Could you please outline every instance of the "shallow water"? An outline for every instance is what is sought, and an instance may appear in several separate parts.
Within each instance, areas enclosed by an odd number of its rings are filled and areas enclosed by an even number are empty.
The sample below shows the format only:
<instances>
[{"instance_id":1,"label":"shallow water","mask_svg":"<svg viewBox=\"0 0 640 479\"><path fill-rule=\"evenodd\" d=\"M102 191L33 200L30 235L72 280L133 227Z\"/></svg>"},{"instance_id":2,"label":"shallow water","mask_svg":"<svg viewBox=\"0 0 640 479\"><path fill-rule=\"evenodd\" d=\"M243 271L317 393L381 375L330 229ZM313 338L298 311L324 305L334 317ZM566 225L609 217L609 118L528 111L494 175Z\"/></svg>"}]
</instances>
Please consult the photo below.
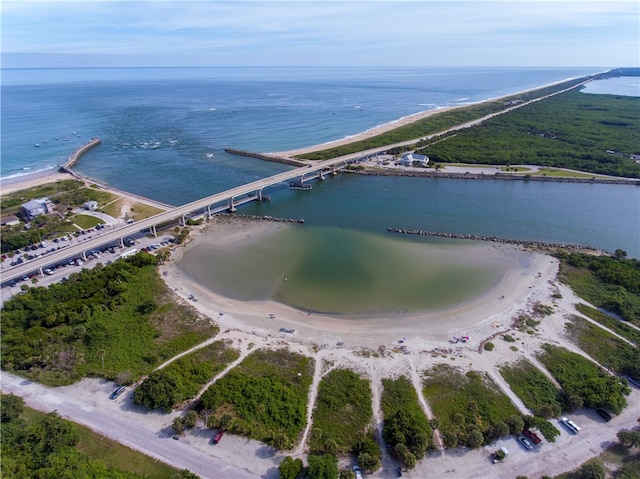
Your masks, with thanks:
<instances>
[{"instance_id":1,"label":"shallow water","mask_svg":"<svg viewBox=\"0 0 640 479\"><path fill-rule=\"evenodd\" d=\"M436 241L397 237L330 227L284 227L257 240L246 238L232 245L205 240L186 252L180 264L181 270L203 286L227 297L245 301L270 299L307 311L345 315L352 317L385 315L421 311L431 311L453 307L489 291L502 277L509 262L490 247L452 241Z\"/></svg>"}]
</instances>

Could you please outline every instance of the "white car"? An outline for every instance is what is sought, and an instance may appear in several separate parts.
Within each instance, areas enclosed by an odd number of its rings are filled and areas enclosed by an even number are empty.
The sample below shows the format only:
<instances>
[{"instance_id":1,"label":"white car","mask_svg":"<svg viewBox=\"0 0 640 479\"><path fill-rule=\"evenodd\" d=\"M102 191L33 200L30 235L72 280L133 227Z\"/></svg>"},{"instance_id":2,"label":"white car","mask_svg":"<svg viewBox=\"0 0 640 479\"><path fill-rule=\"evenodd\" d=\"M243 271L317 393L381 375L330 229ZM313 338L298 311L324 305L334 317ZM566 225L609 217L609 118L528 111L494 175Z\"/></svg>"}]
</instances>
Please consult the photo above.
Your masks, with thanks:
<instances>
[{"instance_id":1,"label":"white car","mask_svg":"<svg viewBox=\"0 0 640 479\"><path fill-rule=\"evenodd\" d=\"M580 427L571 420L566 417L561 417L561 421L569 430L575 434L577 434L581 429L581 427Z\"/></svg>"},{"instance_id":2,"label":"white car","mask_svg":"<svg viewBox=\"0 0 640 479\"><path fill-rule=\"evenodd\" d=\"M358 465L354 465L352 469L353 469L354 473L355 473L356 479L363 479L363 478L360 467Z\"/></svg>"}]
</instances>

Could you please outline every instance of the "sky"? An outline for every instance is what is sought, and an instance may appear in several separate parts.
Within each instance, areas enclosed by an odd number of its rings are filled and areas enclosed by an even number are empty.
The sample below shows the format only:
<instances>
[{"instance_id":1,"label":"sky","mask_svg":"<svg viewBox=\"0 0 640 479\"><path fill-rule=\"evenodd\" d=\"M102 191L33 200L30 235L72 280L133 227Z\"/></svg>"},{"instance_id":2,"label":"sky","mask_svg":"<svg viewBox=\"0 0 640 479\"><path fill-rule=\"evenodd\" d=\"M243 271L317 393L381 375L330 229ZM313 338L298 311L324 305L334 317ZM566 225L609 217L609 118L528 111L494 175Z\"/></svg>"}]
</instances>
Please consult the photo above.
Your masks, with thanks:
<instances>
[{"instance_id":1,"label":"sky","mask_svg":"<svg viewBox=\"0 0 640 479\"><path fill-rule=\"evenodd\" d=\"M638 1L541 0L528 2L516 0L483 1L379 0L333 1L210 0L64 1L1 0L0 5L2 67L99 66L544 66L640 67L640 5Z\"/></svg>"}]
</instances>

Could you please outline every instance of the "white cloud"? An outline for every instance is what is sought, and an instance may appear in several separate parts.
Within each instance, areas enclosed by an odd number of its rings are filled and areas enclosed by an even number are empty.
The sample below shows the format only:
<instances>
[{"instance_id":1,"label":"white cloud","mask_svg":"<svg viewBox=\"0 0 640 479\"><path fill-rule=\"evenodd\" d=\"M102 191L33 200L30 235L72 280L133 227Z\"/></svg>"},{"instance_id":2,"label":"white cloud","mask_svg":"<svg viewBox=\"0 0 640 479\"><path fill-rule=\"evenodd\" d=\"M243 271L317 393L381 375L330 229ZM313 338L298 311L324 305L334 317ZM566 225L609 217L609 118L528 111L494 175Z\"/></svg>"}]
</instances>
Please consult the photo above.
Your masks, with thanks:
<instances>
[{"instance_id":1,"label":"white cloud","mask_svg":"<svg viewBox=\"0 0 640 479\"><path fill-rule=\"evenodd\" d=\"M181 63L190 58L215 62L219 59L245 64L259 61L263 64L392 64L449 64L454 58L461 64L516 64L524 58L536 58L557 65L576 58L598 65L610 65L612 58L600 45L615 45L619 59L638 64L638 2L584 1L492 1L384 1L380 0L330 1L282 1L258 0L208 1L140 1L128 2L94 1L38 2L24 1L2 1L2 50L15 52L102 53L155 57L162 55L167 61Z\"/></svg>"}]
</instances>

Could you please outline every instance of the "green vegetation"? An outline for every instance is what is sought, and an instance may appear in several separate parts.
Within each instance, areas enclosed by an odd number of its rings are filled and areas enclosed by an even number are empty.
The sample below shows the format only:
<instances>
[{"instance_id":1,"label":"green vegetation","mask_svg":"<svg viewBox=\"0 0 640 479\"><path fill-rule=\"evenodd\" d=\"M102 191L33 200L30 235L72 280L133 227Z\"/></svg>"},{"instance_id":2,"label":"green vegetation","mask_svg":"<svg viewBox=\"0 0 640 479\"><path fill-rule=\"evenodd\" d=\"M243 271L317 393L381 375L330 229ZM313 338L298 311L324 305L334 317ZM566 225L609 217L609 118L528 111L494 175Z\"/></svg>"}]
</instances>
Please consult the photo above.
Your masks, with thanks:
<instances>
[{"instance_id":1,"label":"green vegetation","mask_svg":"<svg viewBox=\"0 0 640 479\"><path fill-rule=\"evenodd\" d=\"M194 397L206 383L212 380L215 375L224 368L224 366L236 359L240 355L237 351L227 348L221 340L178 359L162 369L153 372L137 387L134 393L134 401L150 410L159 408L168 413L181 402Z\"/></svg>"},{"instance_id":2,"label":"green vegetation","mask_svg":"<svg viewBox=\"0 0 640 479\"><path fill-rule=\"evenodd\" d=\"M66 193L78 190L84 187L83 181L69 179L53 182L38 186L13 192L0 197L0 214L4 215L9 214L14 214L19 211L20 205L32 199L46 197L52 201Z\"/></svg>"},{"instance_id":3,"label":"green vegetation","mask_svg":"<svg viewBox=\"0 0 640 479\"><path fill-rule=\"evenodd\" d=\"M201 319L191 309L174 303L173 297L156 272L156 258L143 252L133 257L117 261L107 266L98 265L92 269L70 274L68 281L45 288L31 288L6 302L2 310L0 363L3 369L49 385L69 384L87 376L101 376L126 385L147 374L162 362L215 334L216 329Z\"/></svg>"},{"instance_id":4,"label":"green vegetation","mask_svg":"<svg viewBox=\"0 0 640 479\"><path fill-rule=\"evenodd\" d=\"M640 117L637 113L640 106L640 98L610 95L591 95L572 90L495 117L471 128L456 132L444 141L424 142L418 152L429 156L433 162L441 163L458 162L476 163L496 165L527 164L574 169L597 174L616 175L636 178L640 177L640 167L630 157L630 153L636 153L640 139ZM541 173L550 176L554 174L553 169Z\"/></svg>"},{"instance_id":5,"label":"green vegetation","mask_svg":"<svg viewBox=\"0 0 640 479\"><path fill-rule=\"evenodd\" d=\"M82 214L79 214L72 217L71 220L74 224L78 225L81 229L87 229L94 228L96 225L104 223L104 221L96 217Z\"/></svg>"},{"instance_id":6,"label":"green vegetation","mask_svg":"<svg viewBox=\"0 0 640 479\"><path fill-rule=\"evenodd\" d=\"M279 474L279 479L296 479L300 475L304 468L302 460L298 458L294 460L291 456L286 456L280 463L278 466Z\"/></svg>"},{"instance_id":7,"label":"green vegetation","mask_svg":"<svg viewBox=\"0 0 640 479\"><path fill-rule=\"evenodd\" d=\"M355 372L345 369L334 369L322 379L319 386L315 409L313 415L313 427L310 440L310 448L312 452L340 454L348 453L356 447L363 432L367 430L372 418L371 392L369 381L358 376Z\"/></svg>"},{"instance_id":8,"label":"green vegetation","mask_svg":"<svg viewBox=\"0 0 640 479\"><path fill-rule=\"evenodd\" d=\"M540 417L534 416L525 416L524 419L525 423L524 424L526 428L537 428L548 442L555 442L555 438L560 435L560 431L552 424L547 420Z\"/></svg>"},{"instance_id":9,"label":"green vegetation","mask_svg":"<svg viewBox=\"0 0 640 479\"><path fill-rule=\"evenodd\" d=\"M505 434L504 424L508 424L510 416L518 416L518 412L508 398L499 389L488 376L472 371L464 375L451 365L440 364L425 372L424 393L434 413L440 420L440 430L443 434L446 447L454 447L464 445L475 448ZM509 433L509 426L505 431Z\"/></svg>"},{"instance_id":10,"label":"green vegetation","mask_svg":"<svg viewBox=\"0 0 640 479\"><path fill-rule=\"evenodd\" d=\"M613 331L638 346L640 346L640 331L623 321L618 320L607 314L582 303L576 304L576 309L581 313Z\"/></svg>"},{"instance_id":11,"label":"green vegetation","mask_svg":"<svg viewBox=\"0 0 640 479\"><path fill-rule=\"evenodd\" d=\"M381 405L384 415L383 439L390 446L390 450L395 452L398 444L402 444L418 459L424 457L427 450L431 445L432 431L428 420L420 405L418 396L410 380L404 376L394 379L382 379L384 389L381 401Z\"/></svg>"},{"instance_id":12,"label":"green vegetation","mask_svg":"<svg viewBox=\"0 0 640 479\"><path fill-rule=\"evenodd\" d=\"M65 220L57 215L43 215L36 217L31 223L33 228L25 229L23 224L10 227L3 228L1 249L2 253L14 251L39 242L43 240L50 240L72 232L77 231L67 217L72 214L67 209L79 207L87 201L94 200L102 204L112 200L113 196L109 193L95 188L85 186L83 182L76 180L63 180L3 195L0 199L0 209L2 215L9 214L21 215L20 206L27 201L37 198L47 197L53 202L58 212L65 214ZM83 228L90 228L103 221L90 216L81 215L72 220Z\"/></svg>"},{"instance_id":13,"label":"green vegetation","mask_svg":"<svg viewBox=\"0 0 640 479\"><path fill-rule=\"evenodd\" d=\"M87 429L62 419L55 413L44 414L24 407L22 399L16 396L2 394L1 448L2 456L0 472L2 477L22 479L59 477L84 479L89 477L97 479L142 479L146 478L169 479L180 477L177 471L169 466L98 435Z\"/></svg>"},{"instance_id":14,"label":"green vegetation","mask_svg":"<svg viewBox=\"0 0 640 479\"><path fill-rule=\"evenodd\" d=\"M508 383L510 387L520 398L529 409L537 415L544 418L559 417L563 409L566 409L566 398L563 392L556 387L540 370L527 360L522 359L517 362L509 365L505 365L500 369L500 373Z\"/></svg>"},{"instance_id":15,"label":"green vegetation","mask_svg":"<svg viewBox=\"0 0 640 479\"><path fill-rule=\"evenodd\" d=\"M326 454L324 455L314 455L312 454L308 456L308 467L306 473L308 479L338 479L338 464L337 460L334 456Z\"/></svg>"},{"instance_id":16,"label":"green vegetation","mask_svg":"<svg viewBox=\"0 0 640 479\"><path fill-rule=\"evenodd\" d=\"M572 253L560 252L555 255L561 260L560 279L567 284L580 296L595 306L615 313L624 319L640 326L640 260L634 259L626 259L626 252L617 249L615 256L597 256L580 253Z\"/></svg>"},{"instance_id":17,"label":"green vegetation","mask_svg":"<svg viewBox=\"0 0 640 479\"><path fill-rule=\"evenodd\" d=\"M495 347L494 343L490 341L488 341L483 345L483 349L487 351L493 351Z\"/></svg>"},{"instance_id":18,"label":"green vegetation","mask_svg":"<svg viewBox=\"0 0 640 479\"><path fill-rule=\"evenodd\" d=\"M576 79L564 83L547 87L533 91L511 96L501 100L485 102L480 104L461 107L435 114L423 119L371 138L349 144L317 152L305 154L303 158L315 160L323 160L378 147L382 147L406 141L415 140L425 136L445 131L450 128L508 108L510 102L524 102L580 83L582 79ZM466 160L466 157L462 156L457 161Z\"/></svg>"},{"instance_id":19,"label":"green vegetation","mask_svg":"<svg viewBox=\"0 0 640 479\"><path fill-rule=\"evenodd\" d=\"M628 405L625 396L631 392L620 378L610 376L597 365L580 355L559 347L548 344L543 344L543 352L537 356L562 387L567 396L569 408L573 411L582 407L596 408L601 407L608 409L617 415Z\"/></svg>"},{"instance_id":20,"label":"green vegetation","mask_svg":"<svg viewBox=\"0 0 640 479\"><path fill-rule=\"evenodd\" d=\"M208 388L201 397L202 414L208 416L207 423L210 427L221 428L268 443L279 449L288 449L292 447L306 424L307 397L312 378L313 360L286 350L272 351L259 350L251 354L239 365Z\"/></svg>"},{"instance_id":21,"label":"green vegetation","mask_svg":"<svg viewBox=\"0 0 640 479\"><path fill-rule=\"evenodd\" d=\"M41 241L56 238L78 231L71 221L55 216L46 216L42 215L37 217L31 222L33 228L25 229L23 224L12 226L2 227L2 241L0 247L1 253L10 253L28 246L40 243Z\"/></svg>"},{"instance_id":22,"label":"green vegetation","mask_svg":"<svg viewBox=\"0 0 640 479\"><path fill-rule=\"evenodd\" d=\"M599 327L577 316L572 316L571 321L566 326L569 338L591 357L600 364L620 375L627 374L636 378L640 379L640 350Z\"/></svg>"}]
</instances>

